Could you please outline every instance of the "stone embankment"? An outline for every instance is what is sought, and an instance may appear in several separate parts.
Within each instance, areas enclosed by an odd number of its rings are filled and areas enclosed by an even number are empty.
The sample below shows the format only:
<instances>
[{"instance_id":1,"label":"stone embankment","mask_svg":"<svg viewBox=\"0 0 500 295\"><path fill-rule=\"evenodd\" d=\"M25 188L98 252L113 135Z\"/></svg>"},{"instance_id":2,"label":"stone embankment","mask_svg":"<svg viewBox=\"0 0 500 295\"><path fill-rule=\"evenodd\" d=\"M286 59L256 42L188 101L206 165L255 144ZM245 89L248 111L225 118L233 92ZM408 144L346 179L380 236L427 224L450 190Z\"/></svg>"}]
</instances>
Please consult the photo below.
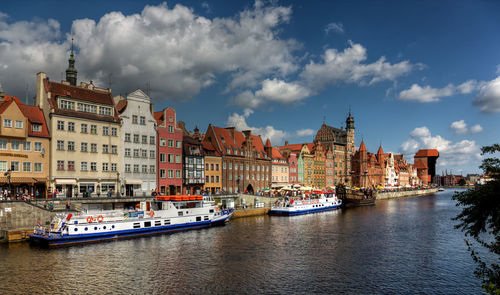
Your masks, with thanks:
<instances>
[{"instance_id":1,"label":"stone embankment","mask_svg":"<svg viewBox=\"0 0 500 295\"><path fill-rule=\"evenodd\" d=\"M398 198L414 196L428 195L431 194L435 193L439 190L436 188L432 188L428 189L414 190L410 190L404 191L406 190L398 191L386 192L378 193L377 196L377 200L386 199Z\"/></svg>"}]
</instances>

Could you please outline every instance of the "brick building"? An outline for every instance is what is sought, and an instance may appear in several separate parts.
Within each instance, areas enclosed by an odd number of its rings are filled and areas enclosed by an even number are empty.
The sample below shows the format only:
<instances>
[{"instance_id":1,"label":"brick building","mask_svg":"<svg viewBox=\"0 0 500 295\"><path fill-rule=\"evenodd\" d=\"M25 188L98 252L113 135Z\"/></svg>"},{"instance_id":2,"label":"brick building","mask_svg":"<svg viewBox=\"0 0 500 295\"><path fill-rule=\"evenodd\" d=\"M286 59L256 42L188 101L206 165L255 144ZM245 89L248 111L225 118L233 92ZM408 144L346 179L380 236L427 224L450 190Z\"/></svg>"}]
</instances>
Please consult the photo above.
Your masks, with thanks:
<instances>
[{"instance_id":1,"label":"brick building","mask_svg":"<svg viewBox=\"0 0 500 295\"><path fill-rule=\"evenodd\" d=\"M421 180L423 185L427 185L433 183L435 175L435 168L437 159L439 156L438 150L434 149L424 149L417 152L414 157L414 165L417 170L417 177Z\"/></svg>"},{"instance_id":2,"label":"brick building","mask_svg":"<svg viewBox=\"0 0 500 295\"><path fill-rule=\"evenodd\" d=\"M380 146L379 150L377 154L369 153L366 148L364 141L362 141L358 150L355 154L352 161L352 177L353 185L359 187L367 187L379 185L384 185L385 177L385 154Z\"/></svg>"},{"instance_id":3,"label":"brick building","mask_svg":"<svg viewBox=\"0 0 500 295\"><path fill-rule=\"evenodd\" d=\"M209 125L205 134L204 141L209 142L222 157L222 187L223 191L231 193L242 192L254 193L271 186L271 156L272 150L264 148L264 144L259 136L254 135L248 130L241 132L232 127L223 128Z\"/></svg>"}]
</instances>

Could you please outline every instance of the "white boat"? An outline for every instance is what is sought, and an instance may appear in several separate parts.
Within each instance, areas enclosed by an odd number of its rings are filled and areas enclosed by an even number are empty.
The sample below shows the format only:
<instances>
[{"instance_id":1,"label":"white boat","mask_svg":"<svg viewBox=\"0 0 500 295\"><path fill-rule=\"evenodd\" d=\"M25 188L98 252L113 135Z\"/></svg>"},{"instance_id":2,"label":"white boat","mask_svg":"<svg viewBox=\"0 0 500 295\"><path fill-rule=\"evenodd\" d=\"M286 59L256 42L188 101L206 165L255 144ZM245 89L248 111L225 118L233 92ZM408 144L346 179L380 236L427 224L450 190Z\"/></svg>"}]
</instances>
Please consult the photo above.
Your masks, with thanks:
<instances>
[{"instance_id":1,"label":"white boat","mask_svg":"<svg viewBox=\"0 0 500 295\"><path fill-rule=\"evenodd\" d=\"M53 247L118 239L165 233L184 230L203 228L223 224L228 221L232 215L232 211L224 210L219 210L217 204L207 197L199 196L158 196L154 202L141 202L139 207L134 210L115 210L93 211L74 213L61 213L56 215L49 227L44 227L40 225L35 226L34 234L30 235L30 241L39 242Z\"/></svg>"},{"instance_id":2,"label":"white boat","mask_svg":"<svg viewBox=\"0 0 500 295\"><path fill-rule=\"evenodd\" d=\"M284 215L288 216L313 213L330 210L334 210L339 208L342 204L342 200L338 199L333 191L315 191L315 192L308 194L303 195L303 197L299 199L286 198L278 200L269 212L269 214L276 215Z\"/></svg>"},{"instance_id":3,"label":"white boat","mask_svg":"<svg viewBox=\"0 0 500 295\"><path fill-rule=\"evenodd\" d=\"M439 186L438 191L445 191L445 189L441 187L440 188Z\"/></svg>"}]
</instances>

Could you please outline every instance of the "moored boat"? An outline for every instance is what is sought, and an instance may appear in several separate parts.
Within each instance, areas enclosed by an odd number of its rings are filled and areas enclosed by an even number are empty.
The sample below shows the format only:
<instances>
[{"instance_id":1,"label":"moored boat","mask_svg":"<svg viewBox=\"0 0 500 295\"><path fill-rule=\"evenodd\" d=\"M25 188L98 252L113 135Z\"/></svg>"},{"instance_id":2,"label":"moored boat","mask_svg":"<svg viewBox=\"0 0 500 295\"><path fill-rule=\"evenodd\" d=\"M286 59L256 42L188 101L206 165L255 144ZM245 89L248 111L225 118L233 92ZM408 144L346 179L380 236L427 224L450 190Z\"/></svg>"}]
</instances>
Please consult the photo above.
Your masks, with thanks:
<instances>
[{"instance_id":1,"label":"moored boat","mask_svg":"<svg viewBox=\"0 0 500 295\"><path fill-rule=\"evenodd\" d=\"M375 190L370 189L366 189L361 191L356 191L350 190L349 192L342 184L338 184L336 188L339 197L342 201L344 207L364 206L369 205L374 205L376 201L377 194Z\"/></svg>"},{"instance_id":2,"label":"moored boat","mask_svg":"<svg viewBox=\"0 0 500 295\"><path fill-rule=\"evenodd\" d=\"M288 216L306 214L320 212L330 210L334 210L338 208L342 205L342 201L338 199L333 191L316 191L309 194L305 194L301 199L286 198L278 200L268 213L274 215L283 215Z\"/></svg>"},{"instance_id":3,"label":"moored boat","mask_svg":"<svg viewBox=\"0 0 500 295\"><path fill-rule=\"evenodd\" d=\"M178 231L203 228L223 224L228 221L232 215L232 211L224 210L219 210L217 204L207 197L199 196L157 196L154 202L141 202L140 206L134 210L116 210L94 211L75 213L63 213L56 215L49 227L44 227L38 224L30 237L30 241L41 243L53 247L95 242L173 232Z\"/></svg>"}]
</instances>

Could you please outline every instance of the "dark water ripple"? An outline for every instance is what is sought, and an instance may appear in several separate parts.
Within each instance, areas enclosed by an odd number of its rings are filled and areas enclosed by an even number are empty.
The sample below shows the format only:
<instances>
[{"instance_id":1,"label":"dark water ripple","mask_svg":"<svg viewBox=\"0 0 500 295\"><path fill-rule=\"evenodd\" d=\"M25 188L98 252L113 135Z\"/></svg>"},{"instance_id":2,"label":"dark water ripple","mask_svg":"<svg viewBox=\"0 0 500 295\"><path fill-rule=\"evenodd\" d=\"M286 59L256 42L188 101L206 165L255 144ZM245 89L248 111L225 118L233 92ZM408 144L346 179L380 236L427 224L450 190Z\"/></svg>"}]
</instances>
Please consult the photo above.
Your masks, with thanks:
<instances>
[{"instance_id":1,"label":"dark water ripple","mask_svg":"<svg viewBox=\"0 0 500 295\"><path fill-rule=\"evenodd\" d=\"M234 220L227 226L175 234L50 250L31 247L27 244L17 244L0 247L0 281L2 294L258 294L481 294L479 283L473 274L474 265L465 246L462 233L454 229L450 219L459 212L451 200L452 190L431 196L381 201L375 206L286 218L264 216Z\"/></svg>"}]
</instances>

